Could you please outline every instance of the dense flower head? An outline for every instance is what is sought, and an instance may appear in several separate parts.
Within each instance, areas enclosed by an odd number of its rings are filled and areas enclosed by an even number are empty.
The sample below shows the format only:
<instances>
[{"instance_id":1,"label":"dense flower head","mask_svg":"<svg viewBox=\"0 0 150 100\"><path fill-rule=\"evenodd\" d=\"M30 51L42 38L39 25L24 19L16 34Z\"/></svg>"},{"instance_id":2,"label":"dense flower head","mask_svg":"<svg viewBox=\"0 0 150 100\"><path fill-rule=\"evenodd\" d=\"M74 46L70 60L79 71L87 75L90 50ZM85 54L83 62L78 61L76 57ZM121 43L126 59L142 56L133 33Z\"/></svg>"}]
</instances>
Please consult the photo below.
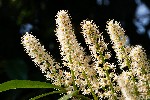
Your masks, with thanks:
<instances>
[{"instance_id":1,"label":"dense flower head","mask_svg":"<svg viewBox=\"0 0 150 100\"><path fill-rule=\"evenodd\" d=\"M131 78L132 76L132 72L127 72L123 71L122 73L118 78L118 83L121 89L122 94L125 100L137 100L137 97L133 94L134 92L134 88L133 84L134 84Z\"/></svg>"},{"instance_id":2,"label":"dense flower head","mask_svg":"<svg viewBox=\"0 0 150 100\"><path fill-rule=\"evenodd\" d=\"M38 39L36 39L36 37L31 34L27 33L21 38L21 41L25 49L26 53L28 53L28 54L32 59L32 60L35 64L35 65L39 66L43 73L46 73L46 75L45 75L48 80L50 79L52 80L54 84L61 85L61 83L58 79L59 76L61 79L62 75L63 74L58 73L62 70L60 68L62 67L56 62L54 60L44 48L45 47L41 45ZM55 72L60 71L57 73Z\"/></svg>"},{"instance_id":3,"label":"dense flower head","mask_svg":"<svg viewBox=\"0 0 150 100\"><path fill-rule=\"evenodd\" d=\"M126 38L124 29L121 27L120 23L116 22L118 21L111 20L107 22L108 26L107 24L108 35L109 34L112 41L115 45L117 48L124 46L126 43Z\"/></svg>"},{"instance_id":4,"label":"dense flower head","mask_svg":"<svg viewBox=\"0 0 150 100\"><path fill-rule=\"evenodd\" d=\"M108 34L109 34L111 41L113 45L113 47L112 47L116 53L116 56L118 60L120 67L123 68L126 66L130 67L129 66L128 64L130 59L128 57L129 51L130 53L131 47L127 45L126 46L127 35L126 37L125 32L124 30L118 22L113 20L109 20L111 21L108 21L106 26L107 30L106 28Z\"/></svg>"},{"instance_id":5,"label":"dense flower head","mask_svg":"<svg viewBox=\"0 0 150 100\"><path fill-rule=\"evenodd\" d=\"M40 44L38 39L35 39L37 38L32 35L33 34L26 33L22 38L22 40L21 40L26 52L26 54L27 52L30 57L31 55L31 57L35 63L36 65L40 65L43 73L44 72L45 72L48 67L49 67L46 63L50 62L48 63L53 64L54 62L54 61L47 52L45 52L44 46L43 46Z\"/></svg>"},{"instance_id":6,"label":"dense flower head","mask_svg":"<svg viewBox=\"0 0 150 100\"><path fill-rule=\"evenodd\" d=\"M133 47L131 51L129 56L131 57L131 62L132 60L131 66L132 70L136 73L137 76L141 74L143 74L150 73L150 65L147 58L145 51L142 47L143 46L136 45L138 46Z\"/></svg>"},{"instance_id":7,"label":"dense flower head","mask_svg":"<svg viewBox=\"0 0 150 100\"><path fill-rule=\"evenodd\" d=\"M73 64L76 66L79 66L79 62L80 64L81 62L82 66L80 66L81 70L85 70L84 66L89 66L88 65L89 58L88 60L86 56L85 58L85 54L83 49L77 41L76 37L72 28L72 25L68 14L67 11L63 10L62 10L58 12L56 16L56 25L57 23L56 36L58 37L58 41L60 42L61 55L62 55L64 61L69 63L70 65L69 66L67 65L71 69L75 70L77 69L74 69L78 67L74 67L70 64ZM85 65L83 66L83 64L87 64Z\"/></svg>"},{"instance_id":8,"label":"dense flower head","mask_svg":"<svg viewBox=\"0 0 150 100\"><path fill-rule=\"evenodd\" d=\"M149 92L150 88L150 77L149 79L150 73L150 65L147 58L146 54L143 48L141 48L143 47L138 45L134 47L131 51L129 56L131 57L131 61L132 61L131 65L131 69L133 73L136 77L136 79L138 79L137 85L139 93L142 93L139 98L148 98L148 94L150 91Z\"/></svg>"},{"instance_id":9,"label":"dense flower head","mask_svg":"<svg viewBox=\"0 0 150 100\"><path fill-rule=\"evenodd\" d=\"M107 45L104 41L104 39L101 33L99 32L98 28L99 27L95 25L97 24L93 23L92 19L91 21L85 20L84 19L82 23L81 21L81 26L83 35L85 39L86 44L88 45L91 52L92 56L94 56L94 59L97 60L101 61L101 63L103 59L99 57L98 56L98 55L103 54L106 49L107 51ZM110 58L108 57L107 57L105 58ZM108 56L108 53L107 54Z\"/></svg>"}]
</instances>

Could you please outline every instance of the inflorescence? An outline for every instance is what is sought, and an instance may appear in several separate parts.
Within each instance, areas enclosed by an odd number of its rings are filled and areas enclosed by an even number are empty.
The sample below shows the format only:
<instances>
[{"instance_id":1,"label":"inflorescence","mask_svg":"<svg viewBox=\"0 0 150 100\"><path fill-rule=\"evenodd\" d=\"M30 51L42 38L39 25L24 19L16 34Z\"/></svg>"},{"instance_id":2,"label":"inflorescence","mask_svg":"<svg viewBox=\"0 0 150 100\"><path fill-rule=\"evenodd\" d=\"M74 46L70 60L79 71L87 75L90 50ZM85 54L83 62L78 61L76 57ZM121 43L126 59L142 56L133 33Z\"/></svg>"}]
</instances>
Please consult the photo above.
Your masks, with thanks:
<instances>
[{"instance_id":1,"label":"inflorescence","mask_svg":"<svg viewBox=\"0 0 150 100\"><path fill-rule=\"evenodd\" d=\"M54 60L54 59L44 48L36 37L31 34L27 33L20 39L24 47L26 52L32 59L36 66L39 66L42 72L45 73L46 79L49 80L55 85L64 87L67 91L68 94L76 90L80 90L83 95L93 95L94 100L103 99L101 98L106 98L110 100L144 100L150 98L150 66L144 49L140 45L132 46L126 45L126 40L125 31L117 21L111 20L107 22L106 29L110 37L113 50L116 52L116 55L112 55L108 48L109 44L105 42L105 38L103 37L103 33L100 33L98 29L99 28L93 21L85 20L80 24L82 29L82 33L84 37L85 41L89 48L91 54L90 56L86 54L83 48L77 40L73 30L70 18L68 11L64 10L60 10L56 16L56 35L60 44L60 50L63 62L63 66L60 66L60 64ZM111 56L115 56L118 60L118 66L108 60L112 57ZM116 69L120 69L122 73L118 74L116 71ZM124 67L128 67L128 70L125 70ZM69 70L65 70L67 66Z\"/></svg>"}]
</instances>

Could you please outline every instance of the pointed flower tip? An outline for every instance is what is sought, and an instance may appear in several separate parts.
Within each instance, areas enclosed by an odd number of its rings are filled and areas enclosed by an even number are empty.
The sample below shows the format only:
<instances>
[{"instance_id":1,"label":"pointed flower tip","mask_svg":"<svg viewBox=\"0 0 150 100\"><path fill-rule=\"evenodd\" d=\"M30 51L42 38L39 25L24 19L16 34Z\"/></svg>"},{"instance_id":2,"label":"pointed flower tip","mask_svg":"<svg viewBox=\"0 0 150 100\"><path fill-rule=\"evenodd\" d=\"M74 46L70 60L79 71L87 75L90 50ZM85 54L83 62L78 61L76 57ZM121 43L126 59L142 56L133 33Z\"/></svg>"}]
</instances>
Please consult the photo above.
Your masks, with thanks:
<instances>
[{"instance_id":1,"label":"pointed flower tip","mask_svg":"<svg viewBox=\"0 0 150 100\"><path fill-rule=\"evenodd\" d=\"M81 27L83 31L83 32L80 33L86 34L99 33L98 29L98 25L97 27L96 24L92 21L94 20L83 20L80 25L81 25Z\"/></svg>"},{"instance_id":2,"label":"pointed flower tip","mask_svg":"<svg viewBox=\"0 0 150 100\"><path fill-rule=\"evenodd\" d=\"M55 18L56 22L56 26L61 26L59 27L64 28L67 27L69 25L70 27L71 21L70 20L71 18L67 10L62 10L58 11L58 12L56 16L55 15L56 19Z\"/></svg>"},{"instance_id":3,"label":"pointed flower tip","mask_svg":"<svg viewBox=\"0 0 150 100\"><path fill-rule=\"evenodd\" d=\"M119 25L120 27L119 23L120 22L118 22L113 19L112 20L110 19L105 23L107 23L106 27L110 26Z\"/></svg>"},{"instance_id":4,"label":"pointed flower tip","mask_svg":"<svg viewBox=\"0 0 150 100\"><path fill-rule=\"evenodd\" d=\"M58 19L59 17L62 18L65 16L69 16L68 13L68 11L66 10L62 10L58 11L58 12L56 16Z\"/></svg>"}]
</instances>

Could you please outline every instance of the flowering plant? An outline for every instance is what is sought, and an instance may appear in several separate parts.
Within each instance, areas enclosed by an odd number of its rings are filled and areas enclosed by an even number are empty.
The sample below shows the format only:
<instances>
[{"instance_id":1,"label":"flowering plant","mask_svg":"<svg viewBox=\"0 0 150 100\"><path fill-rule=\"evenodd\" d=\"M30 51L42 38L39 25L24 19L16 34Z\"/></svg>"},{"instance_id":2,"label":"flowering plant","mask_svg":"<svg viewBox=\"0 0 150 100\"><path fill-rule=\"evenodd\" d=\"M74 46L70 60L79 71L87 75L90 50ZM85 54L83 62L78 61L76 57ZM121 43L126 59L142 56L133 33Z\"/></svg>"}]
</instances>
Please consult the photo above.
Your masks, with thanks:
<instances>
[{"instance_id":1,"label":"flowering plant","mask_svg":"<svg viewBox=\"0 0 150 100\"><path fill-rule=\"evenodd\" d=\"M93 21L85 20L81 23L82 33L84 37L85 41L89 48L91 55L87 55L84 50L78 42L74 33L68 11L62 10L57 13L56 17L56 21L57 27L55 31L58 38L58 42L60 43L60 48L63 64L63 66L54 60L54 59L44 48L36 37L31 34L27 33L21 38L21 42L26 52L32 59L36 66L40 67L42 73L45 73L46 79L51 81L52 84L48 83L32 81L24 80L23 81L19 80L14 80L6 82L0 85L0 91L3 91L16 88L54 88L58 90L56 91L40 95L31 99L37 99L44 96L56 93L67 93L59 100L65 100L70 98L73 99L83 99L87 100L92 98L86 97L91 94L94 100L102 99L117 100L117 99L122 100L146 100L150 99L150 65L147 58L145 51L140 45L132 46L126 44L127 37L124 30L118 22L113 20L108 20L106 28L111 40L112 47L115 52L115 55L113 55L108 48L109 43L106 43L102 33L99 32L98 27ZM110 60L111 56L115 56L118 60L117 65L115 61L113 64ZM117 72L118 69L121 72ZM11 85L8 87L6 86Z\"/></svg>"}]
</instances>

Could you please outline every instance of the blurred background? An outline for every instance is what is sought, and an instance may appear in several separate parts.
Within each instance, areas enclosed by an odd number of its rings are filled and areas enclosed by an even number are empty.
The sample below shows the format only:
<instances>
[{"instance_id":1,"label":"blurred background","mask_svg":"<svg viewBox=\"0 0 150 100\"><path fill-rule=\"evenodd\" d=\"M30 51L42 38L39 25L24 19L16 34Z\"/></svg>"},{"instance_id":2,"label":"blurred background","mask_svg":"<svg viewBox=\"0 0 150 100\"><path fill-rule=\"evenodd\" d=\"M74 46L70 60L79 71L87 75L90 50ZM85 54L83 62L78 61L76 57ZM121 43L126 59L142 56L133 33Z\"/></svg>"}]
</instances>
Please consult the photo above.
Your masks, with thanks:
<instances>
[{"instance_id":1,"label":"blurred background","mask_svg":"<svg viewBox=\"0 0 150 100\"><path fill-rule=\"evenodd\" d=\"M45 47L47 51L51 53L56 60L56 61L60 62L59 48L59 44L57 43L55 34L54 30L56 29L55 18L56 15L59 10L68 10L72 18L72 22L74 30L79 42L85 45L83 38L81 34L81 29L80 24L83 20L87 19L92 20L99 26L100 32L106 33L106 23L109 19L113 19L120 22L122 26L126 31L126 35L128 36L127 44L136 45L138 44L144 47L149 58L150 58L150 3L146 0L0 0L0 83L2 83L13 79L28 80L42 81L46 81L46 79L39 69L39 68L34 65L30 58L24 51L23 46L19 43L21 43L21 36L27 32L32 32L32 34L36 36ZM19 89L15 90L12 90L0 93L0 100L26 100L37 95L47 92L52 91L47 89ZM40 99L43 100L50 100L49 98L56 100L61 96L57 95L53 95ZM105 40L109 40L107 37L107 35Z\"/></svg>"}]
</instances>

